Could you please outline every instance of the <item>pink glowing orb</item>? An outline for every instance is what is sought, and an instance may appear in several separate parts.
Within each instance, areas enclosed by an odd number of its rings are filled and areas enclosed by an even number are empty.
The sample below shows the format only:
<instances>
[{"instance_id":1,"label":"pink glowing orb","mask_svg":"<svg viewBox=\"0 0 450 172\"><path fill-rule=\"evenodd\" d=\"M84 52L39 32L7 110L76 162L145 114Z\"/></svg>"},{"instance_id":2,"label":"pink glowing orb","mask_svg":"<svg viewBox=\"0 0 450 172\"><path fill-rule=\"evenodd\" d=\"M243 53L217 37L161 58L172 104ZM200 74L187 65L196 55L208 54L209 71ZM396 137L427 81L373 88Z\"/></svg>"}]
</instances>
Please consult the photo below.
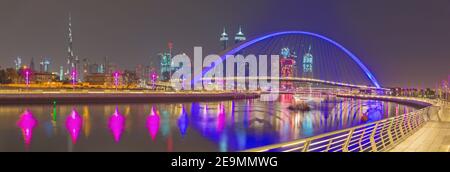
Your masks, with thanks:
<instances>
[{"instance_id":1,"label":"pink glowing orb","mask_svg":"<svg viewBox=\"0 0 450 172\"><path fill-rule=\"evenodd\" d=\"M114 83L117 87L119 84L119 78L121 74L120 75L120 71L114 71L112 75L113 75L114 79Z\"/></svg>"},{"instance_id":2,"label":"pink glowing orb","mask_svg":"<svg viewBox=\"0 0 450 172\"><path fill-rule=\"evenodd\" d=\"M152 107L151 113L147 118L146 125L148 129L151 136L152 140L154 140L158 132L160 123L160 119L159 115L156 110L155 107Z\"/></svg>"},{"instance_id":3,"label":"pink glowing orb","mask_svg":"<svg viewBox=\"0 0 450 172\"><path fill-rule=\"evenodd\" d=\"M119 142L122 134L124 130L125 126L125 117L119 113L117 106L115 110L115 111L110 117L108 123L108 127L112 133L116 142Z\"/></svg>"},{"instance_id":4,"label":"pink glowing orb","mask_svg":"<svg viewBox=\"0 0 450 172\"><path fill-rule=\"evenodd\" d=\"M75 144L79 135L80 131L82 127L82 118L78 113L75 108L74 108L69 116L67 116L66 121L66 128L72 140L72 143Z\"/></svg>"},{"instance_id":5,"label":"pink glowing orb","mask_svg":"<svg viewBox=\"0 0 450 172\"><path fill-rule=\"evenodd\" d=\"M151 76L151 80L154 81L156 81L158 77L157 73L156 72L152 72Z\"/></svg>"},{"instance_id":6,"label":"pink glowing orb","mask_svg":"<svg viewBox=\"0 0 450 172\"><path fill-rule=\"evenodd\" d=\"M25 144L28 145L30 144L32 139L32 135L33 129L37 126L38 122L37 120L29 110L27 110L19 117L21 118L17 121L17 125L20 129L21 128Z\"/></svg>"}]
</instances>

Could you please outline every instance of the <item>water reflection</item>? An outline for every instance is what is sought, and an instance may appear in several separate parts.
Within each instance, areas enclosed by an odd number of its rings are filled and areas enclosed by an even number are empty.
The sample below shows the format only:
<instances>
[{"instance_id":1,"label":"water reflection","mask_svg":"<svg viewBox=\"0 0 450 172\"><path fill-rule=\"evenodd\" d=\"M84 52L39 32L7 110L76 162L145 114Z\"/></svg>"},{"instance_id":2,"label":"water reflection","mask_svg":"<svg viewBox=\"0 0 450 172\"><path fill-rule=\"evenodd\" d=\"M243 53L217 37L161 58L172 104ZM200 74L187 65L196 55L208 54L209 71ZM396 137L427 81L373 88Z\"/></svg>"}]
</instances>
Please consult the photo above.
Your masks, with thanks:
<instances>
[{"instance_id":1,"label":"water reflection","mask_svg":"<svg viewBox=\"0 0 450 172\"><path fill-rule=\"evenodd\" d=\"M186 133L188 126L188 116L185 109L184 105L181 105L181 110L180 115L178 119L178 126L182 137L183 137L187 134Z\"/></svg>"},{"instance_id":2,"label":"water reflection","mask_svg":"<svg viewBox=\"0 0 450 172\"><path fill-rule=\"evenodd\" d=\"M347 99L332 99L319 102L309 102L312 108L307 112L293 112L287 108L293 100L291 95L286 95L277 102L261 102L257 100L247 100L212 102L171 103L161 104L126 104L112 105L108 104L84 105L59 105L53 108L44 108L40 106L7 106L0 111L0 126L8 126L4 124L15 124L6 116L20 114L20 118L16 125L21 129L25 144L50 145L65 145L61 138L71 139L67 145L69 149L65 149L55 146L32 146L33 149L40 151L65 151L69 150L98 151L136 150L145 151L235 151L317 135L323 133L351 127L406 113L414 110L415 108L399 104L380 101ZM8 130L0 127L0 139L10 145L18 145L17 140L5 138ZM45 132L35 132L34 137L44 137L49 139L36 139L31 143L32 130L37 128L37 119L44 121L39 127ZM65 127L67 131L62 134L56 134L58 130L64 130L64 125L56 125L59 119L66 119ZM53 120L52 112L63 115L57 120ZM83 144L74 145L81 137L83 140ZM82 114L78 114L75 108L82 108ZM143 141L150 135L151 142ZM122 137L126 129L128 138ZM24 150L22 146L14 149L17 150ZM125 141L120 144L112 144L120 141ZM111 135L115 141L111 143ZM52 124L54 132L50 131ZM124 115L119 112L123 109ZM24 112L23 109L31 109ZM4 149L0 144L0 150ZM8 151L13 149L8 147Z\"/></svg>"},{"instance_id":3,"label":"water reflection","mask_svg":"<svg viewBox=\"0 0 450 172\"><path fill-rule=\"evenodd\" d=\"M115 111L109 118L108 123L108 127L113 135L115 142L119 142L121 138L121 136L124 130L125 126L125 118L119 111L117 106L115 109Z\"/></svg>"},{"instance_id":4,"label":"water reflection","mask_svg":"<svg viewBox=\"0 0 450 172\"><path fill-rule=\"evenodd\" d=\"M150 115L147 118L146 124L149 132L152 139L153 140L154 140L158 132L160 123L160 118L158 113L155 107L153 106L152 106Z\"/></svg>"},{"instance_id":5,"label":"water reflection","mask_svg":"<svg viewBox=\"0 0 450 172\"><path fill-rule=\"evenodd\" d=\"M79 136L82 125L82 119L80 115L78 113L74 107L71 113L66 119L66 128L71 138L72 142L72 144L75 144Z\"/></svg>"},{"instance_id":6,"label":"water reflection","mask_svg":"<svg viewBox=\"0 0 450 172\"><path fill-rule=\"evenodd\" d=\"M31 142L33 133L33 129L37 126L38 122L37 120L29 110L27 109L26 111L22 113L22 114L17 122L17 126L21 129L25 145L27 145L28 146Z\"/></svg>"}]
</instances>

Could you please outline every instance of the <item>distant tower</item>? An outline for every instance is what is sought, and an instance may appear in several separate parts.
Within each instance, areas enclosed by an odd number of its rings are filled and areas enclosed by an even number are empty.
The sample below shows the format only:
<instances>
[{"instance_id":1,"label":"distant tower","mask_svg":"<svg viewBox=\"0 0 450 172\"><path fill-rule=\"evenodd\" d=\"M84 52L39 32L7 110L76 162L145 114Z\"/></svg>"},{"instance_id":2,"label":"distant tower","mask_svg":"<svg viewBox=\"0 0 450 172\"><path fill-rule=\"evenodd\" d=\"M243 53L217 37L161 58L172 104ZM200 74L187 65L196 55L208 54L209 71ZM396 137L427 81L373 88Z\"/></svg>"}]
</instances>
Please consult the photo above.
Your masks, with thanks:
<instances>
[{"instance_id":1,"label":"distant tower","mask_svg":"<svg viewBox=\"0 0 450 172\"><path fill-rule=\"evenodd\" d=\"M31 70L31 71L35 71L35 69L34 58L32 57L30 62L30 66L29 66Z\"/></svg>"},{"instance_id":2,"label":"distant tower","mask_svg":"<svg viewBox=\"0 0 450 172\"><path fill-rule=\"evenodd\" d=\"M239 31L236 35L234 39L235 40L235 44L237 44L246 40L246 38L243 32L242 33L242 28L243 27L239 26Z\"/></svg>"},{"instance_id":3,"label":"distant tower","mask_svg":"<svg viewBox=\"0 0 450 172\"><path fill-rule=\"evenodd\" d=\"M172 74L173 68L171 67L172 59L172 55L173 43L171 42L168 43L169 52L160 53L159 55L161 56L160 66L161 76L162 76L161 79L162 81L166 81L170 80L170 78Z\"/></svg>"},{"instance_id":4,"label":"distant tower","mask_svg":"<svg viewBox=\"0 0 450 172\"><path fill-rule=\"evenodd\" d=\"M15 69L18 70L20 69L22 65L22 61L21 57L17 57L14 61L15 65Z\"/></svg>"},{"instance_id":5,"label":"distant tower","mask_svg":"<svg viewBox=\"0 0 450 172\"><path fill-rule=\"evenodd\" d=\"M64 70L63 66L60 66L59 76L59 80L62 81L64 80Z\"/></svg>"},{"instance_id":6,"label":"distant tower","mask_svg":"<svg viewBox=\"0 0 450 172\"><path fill-rule=\"evenodd\" d=\"M40 72L44 72L47 73L49 72L49 66L51 63L49 58L45 57L44 57L40 63Z\"/></svg>"},{"instance_id":7,"label":"distant tower","mask_svg":"<svg viewBox=\"0 0 450 172\"><path fill-rule=\"evenodd\" d=\"M69 75L72 70L76 69L75 58L72 45L73 43L72 33L72 29L71 14L69 14L68 32L68 45L67 49L68 53L67 62L67 66L66 70L67 70L66 74Z\"/></svg>"},{"instance_id":8,"label":"distant tower","mask_svg":"<svg viewBox=\"0 0 450 172\"><path fill-rule=\"evenodd\" d=\"M236 32L235 38L234 36L235 44L238 44L246 40L246 38L243 32L242 33L242 28L243 27L239 26L239 30L237 34ZM239 54L243 55L245 53L242 50L236 53ZM248 66L248 63L245 64Z\"/></svg>"},{"instance_id":9,"label":"distant tower","mask_svg":"<svg viewBox=\"0 0 450 172\"><path fill-rule=\"evenodd\" d=\"M104 73L109 74L109 63L108 58L106 55L104 58L104 63L105 64L101 65L101 69L99 69L99 73Z\"/></svg>"},{"instance_id":10,"label":"distant tower","mask_svg":"<svg viewBox=\"0 0 450 172\"><path fill-rule=\"evenodd\" d=\"M313 55L311 53L311 46L310 44L308 51L303 57L303 77L308 78L313 78Z\"/></svg>"},{"instance_id":11,"label":"distant tower","mask_svg":"<svg viewBox=\"0 0 450 172\"><path fill-rule=\"evenodd\" d=\"M223 32L221 35L220 40L222 47L223 50L226 50L227 49L228 41L228 33L227 35L226 31L224 27Z\"/></svg>"},{"instance_id":12,"label":"distant tower","mask_svg":"<svg viewBox=\"0 0 450 172\"><path fill-rule=\"evenodd\" d=\"M90 67L89 59L87 58L85 58L81 61L83 62L82 66L83 70L82 68L83 76L82 74L83 80L84 80L89 73L89 65Z\"/></svg>"},{"instance_id":13,"label":"distant tower","mask_svg":"<svg viewBox=\"0 0 450 172\"><path fill-rule=\"evenodd\" d=\"M170 54L168 53L161 53L159 54L161 57L161 68L160 66L161 72L161 79L162 81L166 81L170 80L171 68L171 63Z\"/></svg>"}]
</instances>

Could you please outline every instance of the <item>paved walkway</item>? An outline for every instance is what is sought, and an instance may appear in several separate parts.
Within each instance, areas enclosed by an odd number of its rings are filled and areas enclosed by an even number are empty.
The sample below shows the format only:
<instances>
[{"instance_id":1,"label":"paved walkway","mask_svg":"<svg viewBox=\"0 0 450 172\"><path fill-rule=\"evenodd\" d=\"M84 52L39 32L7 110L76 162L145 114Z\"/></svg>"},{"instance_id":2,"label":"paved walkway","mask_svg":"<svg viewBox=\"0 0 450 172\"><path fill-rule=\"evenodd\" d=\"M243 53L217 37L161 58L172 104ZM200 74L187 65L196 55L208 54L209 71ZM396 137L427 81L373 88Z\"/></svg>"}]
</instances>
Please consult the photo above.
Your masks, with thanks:
<instances>
[{"instance_id":1,"label":"paved walkway","mask_svg":"<svg viewBox=\"0 0 450 172\"><path fill-rule=\"evenodd\" d=\"M420 129L415 133L409 137L404 141L389 151L394 152L450 152L450 105L440 107L439 111L435 115L430 116L430 120Z\"/></svg>"}]
</instances>

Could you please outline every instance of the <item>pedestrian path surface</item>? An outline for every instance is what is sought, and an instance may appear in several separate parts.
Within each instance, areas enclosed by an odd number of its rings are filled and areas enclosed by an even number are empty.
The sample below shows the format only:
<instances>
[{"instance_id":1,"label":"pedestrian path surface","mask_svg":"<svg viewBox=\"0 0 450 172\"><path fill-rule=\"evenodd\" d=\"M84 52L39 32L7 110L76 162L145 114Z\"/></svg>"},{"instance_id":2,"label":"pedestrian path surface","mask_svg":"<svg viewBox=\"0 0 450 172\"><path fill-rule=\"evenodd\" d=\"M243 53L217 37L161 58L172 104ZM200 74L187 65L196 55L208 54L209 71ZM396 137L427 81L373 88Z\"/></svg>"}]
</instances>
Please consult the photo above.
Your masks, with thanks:
<instances>
[{"instance_id":1,"label":"pedestrian path surface","mask_svg":"<svg viewBox=\"0 0 450 172\"><path fill-rule=\"evenodd\" d=\"M450 105L444 105L438 108L438 112L430 116L430 120L420 129L418 131L390 150L392 152L450 152Z\"/></svg>"}]
</instances>

